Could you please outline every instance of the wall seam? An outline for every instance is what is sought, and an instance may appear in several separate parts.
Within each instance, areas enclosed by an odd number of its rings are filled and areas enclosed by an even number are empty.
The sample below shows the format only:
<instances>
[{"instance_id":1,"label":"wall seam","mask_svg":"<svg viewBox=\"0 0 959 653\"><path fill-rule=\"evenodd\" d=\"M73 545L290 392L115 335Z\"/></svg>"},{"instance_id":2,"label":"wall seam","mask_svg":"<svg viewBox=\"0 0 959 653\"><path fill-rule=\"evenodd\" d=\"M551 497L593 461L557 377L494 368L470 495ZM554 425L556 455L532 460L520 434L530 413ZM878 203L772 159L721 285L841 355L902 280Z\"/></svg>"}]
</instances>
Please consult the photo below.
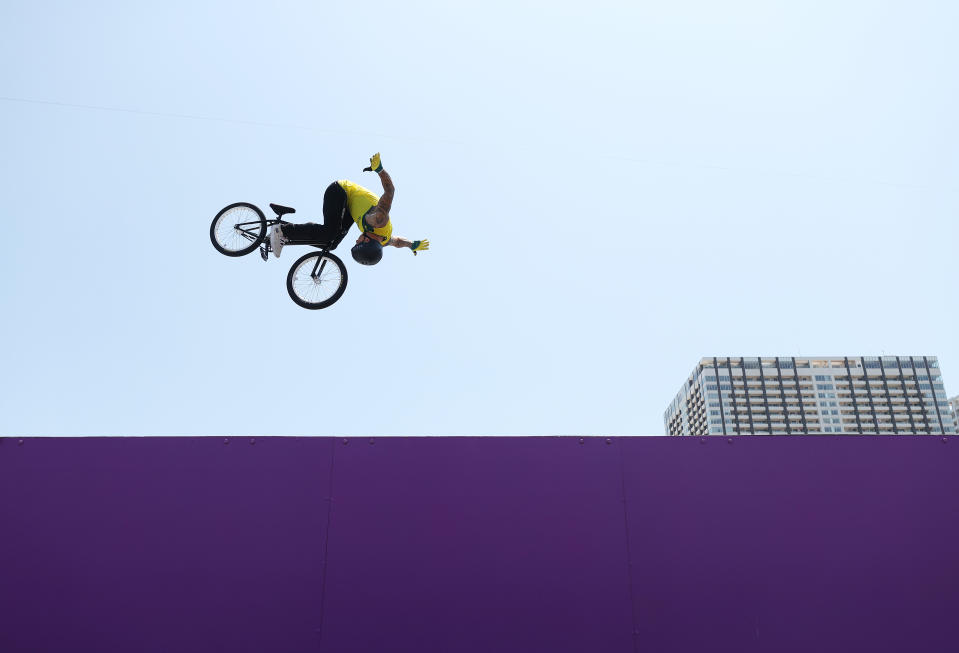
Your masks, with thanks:
<instances>
[{"instance_id":1,"label":"wall seam","mask_svg":"<svg viewBox=\"0 0 959 653\"><path fill-rule=\"evenodd\" d=\"M627 499L625 479L625 463L623 449L623 439L618 439L617 443L620 455L621 469L621 487L626 546L628 583L630 600L632 630L631 635L634 653L638 653L639 649L638 642L639 631L636 621L636 609L633 585L633 565L631 555L631 547L630 534L628 520Z\"/></svg>"},{"instance_id":2,"label":"wall seam","mask_svg":"<svg viewBox=\"0 0 959 653\"><path fill-rule=\"evenodd\" d=\"M324 546L322 571L323 575L321 585L320 610L320 616L318 632L319 634L318 650L322 652L322 642L325 614L325 607L326 589L328 573L328 556L332 513L333 497L333 479L335 455L336 448L335 444L336 440L331 437L330 465L327 504L327 519Z\"/></svg>"}]
</instances>

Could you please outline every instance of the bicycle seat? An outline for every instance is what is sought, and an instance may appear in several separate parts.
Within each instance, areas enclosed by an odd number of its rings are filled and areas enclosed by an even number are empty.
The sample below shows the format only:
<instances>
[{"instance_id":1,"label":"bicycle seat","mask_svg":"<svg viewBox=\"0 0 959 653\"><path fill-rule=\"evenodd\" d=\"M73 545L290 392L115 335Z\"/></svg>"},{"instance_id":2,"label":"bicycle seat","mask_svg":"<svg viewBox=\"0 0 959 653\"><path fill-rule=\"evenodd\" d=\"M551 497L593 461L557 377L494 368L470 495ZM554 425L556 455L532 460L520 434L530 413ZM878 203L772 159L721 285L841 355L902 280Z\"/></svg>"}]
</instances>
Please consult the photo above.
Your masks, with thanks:
<instances>
[{"instance_id":1,"label":"bicycle seat","mask_svg":"<svg viewBox=\"0 0 959 653\"><path fill-rule=\"evenodd\" d=\"M274 211L279 218L286 214L295 213L295 209L293 208L271 203L270 202L270 206Z\"/></svg>"}]
</instances>

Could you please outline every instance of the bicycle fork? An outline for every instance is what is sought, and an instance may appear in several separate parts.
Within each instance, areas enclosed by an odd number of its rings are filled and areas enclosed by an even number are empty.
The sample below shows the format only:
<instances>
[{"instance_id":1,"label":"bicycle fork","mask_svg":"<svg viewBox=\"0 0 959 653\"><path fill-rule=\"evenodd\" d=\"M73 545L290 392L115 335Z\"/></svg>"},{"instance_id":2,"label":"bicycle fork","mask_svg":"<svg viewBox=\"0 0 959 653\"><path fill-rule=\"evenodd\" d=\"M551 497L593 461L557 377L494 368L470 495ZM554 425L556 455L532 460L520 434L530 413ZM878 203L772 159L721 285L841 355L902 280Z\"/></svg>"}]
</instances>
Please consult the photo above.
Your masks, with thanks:
<instances>
[{"instance_id":1,"label":"bicycle fork","mask_svg":"<svg viewBox=\"0 0 959 653\"><path fill-rule=\"evenodd\" d=\"M327 262L326 256L327 252L323 251L317 261L314 265L311 274L311 278L316 282L322 273L325 266Z\"/></svg>"}]
</instances>

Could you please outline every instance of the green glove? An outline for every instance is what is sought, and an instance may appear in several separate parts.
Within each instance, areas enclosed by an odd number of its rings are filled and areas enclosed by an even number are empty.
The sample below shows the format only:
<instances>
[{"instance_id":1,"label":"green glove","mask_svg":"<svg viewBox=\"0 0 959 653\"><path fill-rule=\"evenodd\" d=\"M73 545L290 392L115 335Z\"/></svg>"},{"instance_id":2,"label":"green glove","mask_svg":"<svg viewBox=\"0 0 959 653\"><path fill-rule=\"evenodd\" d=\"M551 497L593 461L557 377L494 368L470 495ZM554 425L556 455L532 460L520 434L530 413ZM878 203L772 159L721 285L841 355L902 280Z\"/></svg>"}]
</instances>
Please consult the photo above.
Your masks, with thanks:
<instances>
[{"instance_id":1,"label":"green glove","mask_svg":"<svg viewBox=\"0 0 959 653\"><path fill-rule=\"evenodd\" d=\"M383 169L380 158L380 154L376 152L370 159L370 167L364 168L363 171L373 171L377 173L381 172Z\"/></svg>"},{"instance_id":2,"label":"green glove","mask_svg":"<svg viewBox=\"0 0 959 653\"><path fill-rule=\"evenodd\" d=\"M430 245L429 241L424 239L425 240L418 240L412 242L411 248L415 256L419 251L428 250Z\"/></svg>"}]
</instances>

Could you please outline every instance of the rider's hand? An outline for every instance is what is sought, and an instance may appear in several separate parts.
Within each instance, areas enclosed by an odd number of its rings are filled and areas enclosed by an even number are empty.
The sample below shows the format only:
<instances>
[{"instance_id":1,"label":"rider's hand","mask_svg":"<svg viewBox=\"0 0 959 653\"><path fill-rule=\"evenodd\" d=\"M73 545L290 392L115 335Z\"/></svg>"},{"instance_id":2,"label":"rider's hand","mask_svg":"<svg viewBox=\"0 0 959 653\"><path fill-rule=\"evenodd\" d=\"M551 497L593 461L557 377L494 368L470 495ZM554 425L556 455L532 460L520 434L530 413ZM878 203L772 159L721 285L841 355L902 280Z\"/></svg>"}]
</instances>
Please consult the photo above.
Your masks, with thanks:
<instances>
[{"instance_id":1,"label":"rider's hand","mask_svg":"<svg viewBox=\"0 0 959 653\"><path fill-rule=\"evenodd\" d=\"M380 158L380 154L376 152L370 159L370 167L364 168L363 171L373 171L378 173L382 171L383 169Z\"/></svg>"},{"instance_id":2,"label":"rider's hand","mask_svg":"<svg viewBox=\"0 0 959 653\"><path fill-rule=\"evenodd\" d=\"M411 248L415 256L419 251L428 250L430 245L429 240L422 240L412 241Z\"/></svg>"}]
</instances>

